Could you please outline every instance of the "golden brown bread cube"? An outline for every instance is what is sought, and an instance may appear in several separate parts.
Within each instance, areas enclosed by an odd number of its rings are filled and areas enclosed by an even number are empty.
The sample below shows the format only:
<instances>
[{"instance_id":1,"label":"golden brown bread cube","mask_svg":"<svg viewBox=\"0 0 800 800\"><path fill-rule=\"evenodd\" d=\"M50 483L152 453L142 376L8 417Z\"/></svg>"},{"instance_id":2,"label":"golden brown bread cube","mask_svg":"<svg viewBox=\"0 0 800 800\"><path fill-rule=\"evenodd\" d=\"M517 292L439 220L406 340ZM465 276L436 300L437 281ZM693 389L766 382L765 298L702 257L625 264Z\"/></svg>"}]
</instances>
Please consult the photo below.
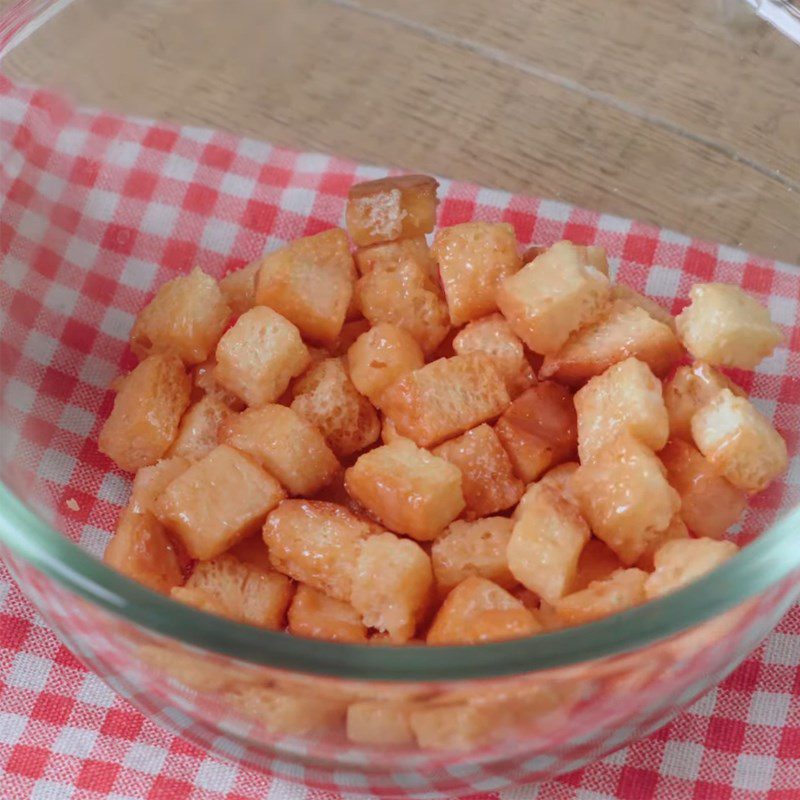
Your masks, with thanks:
<instances>
[{"instance_id":1,"label":"golden brown bread cube","mask_svg":"<svg viewBox=\"0 0 800 800\"><path fill-rule=\"evenodd\" d=\"M268 571L272 570L272 567L267 548L262 536L262 532L258 531L238 543L228 550L227 553L242 562L259 568Z\"/></svg>"},{"instance_id":2,"label":"golden brown bread cube","mask_svg":"<svg viewBox=\"0 0 800 800\"><path fill-rule=\"evenodd\" d=\"M395 701L366 700L353 703L348 707L346 725L347 739L357 744L373 746L400 745L409 744L414 741L414 735L410 725L409 715L414 706L408 703Z\"/></svg>"},{"instance_id":3,"label":"golden brown bread cube","mask_svg":"<svg viewBox=\"0 0 800 800\"><path fill-rule=\"evenodd\" d=\"M565 462L552 468L539 479L538 485L546 486L550 486L557 490L565 499L577 506L577 503L571 489L571 482L575 473L580 466L578 462Z\"/></svg>"},{"instance_id":4,"label":"golden brown bread cube","mask_svg":"<svg viewBox=\"0 0 800 800\"><path fill-rule=\"evenodd\" d=\"M624 567L616 555L604 542L592 536L582 549L578 560L576 574L568 593L578 592L588 587L592 582L606 579L619 569ZM638 563L639 568L645 569Z\"/></svg>"},{"instance_id":5,"label":"golden brown bread cube","mask_svg":"<svg viewBox=\"0 0 800 800\"><path fill-rule=\"evenodd\" d=\"M434 284L439 284L438 267L431 253L424 235L416 237L378 244L369 247L357 249L353 256L360 275L366 275L374 270L381 271L395 271L402 263L411 263L428 275Z\"/></svg>"},{"instance_id":6,"label":"golden brown bread cube","mask_svg":"<svg viewBox=\"0 0 800 800\"><path fill-rule=\"evenodd\" d=\"M614 284L611 290L611 298L614 300L621 300L626 302L633 306L639 307L649 314L652 318L670 327L673 331L677 330L675 319L670 312L657 302L649 297L638 292L625 284Z\"/></svg>"},{"instance_id":7,"label":"golden brown bread cube","mask_svg":"<svg viewBox=\"0 0 800 800\"><path fill-rule=\"evenodd\" d=\"M771 320L768 310L738 286L716 283L694 284L689 293L692 303L676 317L677 328L682 341L692 355L713 365L753 369L766 357L770 355L783 338L779 329Z\"/></svg>"},{"instance_id":8,"label":"golden brown bread cube","mask_svg":"<svg viewBox=\"0 0 800 800\"><path fill-rule=\"evenodd\" d=\"M341 467L338 460L327 444L322 434L310 423L293 409L273 403L257 408L251 408L227 421L220 430L220 441L246 453L280 481L291 495L312 495L330 482Z\"/></svg>"},{"instance_id":9,"label":"golden brown bread cube","mask_svg":"<svg viewBox=\"0 0 800 800\"><path fill-rule=\"evenodd\" d=\"M329 358L314 365L294 384L294 398L290 407L320 431L331 449L340 459L359 451L376 441L380 434L380 421L374 408L367 399L358 392L349 377L341 358Z\"/></svg>"},{"instance_id":10,"label":"golden brown bread cube","mask_svg":"<svg viewBox=\"0 0 800 800\"><path fill-rule=\"evenodd\" d=\"M559 351L573 332L597 319L603 311L609 299L610 289L608 278L586 262L585 254L569 242L559 242L522 269L504 281L497 292L497 304L515 332L532 351L551 356Z\"/></svg>"},{"instance_id":11,"label":"golden brown bread cube","mask_svg":"<svg viewBox=\"0 0 800 800\"><path fill-rule=\"evenodd\" d=\"M362 247L378 243L411 238L431 232L435 226L438 182L432 177L424 175L402 175L355 184L349 190L346 211L347 231L356 245Z\"/></svg>"},{"instance_id":12,"label":"golden brown bread cube","mask_svg":"<svg viewBox=\"0 0 800 800\"><path fill-rule=\"evenodd\" d=\"M586 623L617 613L643 603L647 598L645 594L645 583L648 578L647 573L637 568L619 569L606 579L590 583L588 587L582 590L565 596L554 604L557 615L566 625L574 625Z\"/></svg>"},{"instance_id":13,"label":"golden brown bread cube","mask_svg":"<svg viewBox=\"0 0 800 800\"><path fill-rule=\"evenodd\" d=\"M786 443L769 420L765 417L744 397L737 397L728 389L724 389L692 416L691 427L694 440L699 450L730 483L747 492L760 492L788 468L788 458Z\"/></svg>"},{"instance_id":14,"label":"golden brown bread cube","mask_svg":"<svg viewBox=\"0 0 800 800\"><path fill-rule=\"evenodd\" d=\"M459 434L497 416L505 410L510 400L505 385L494 367L490 358L482 353L472 353L437 360L399 379L385 390L382 397L382 411L393 422L400 436L406 436L421 446L429 447Z\"/></svg>"},{"instance_id":15,"label":"golden brown bread cube","mask_svg":"<svg viewBox=\"0 0 800 800\"><path fill-rule=\"evenodd\" d=\"M188 365L197 364L206 360L213 351L229 320L231 312L215 280L198 269L194 269L189 275L178 277L162 285L153 299L138 315L131 332L131 349L140 360L155 354L166 354L175 355Z\"/></svg>"},{"instance_id":16,"label":"golden brown bread cube","mask_svg":"<svg viewBox=\"0 0 800 800\"><path fill-rule=\"evenodd\" d=\"M666 444L669 433L668 414L663 400L661 383L653 374L647 364L635 358L629 358L610 367L601 375L592 378L575 394L574 401L577 416L579 457L582 463L598 452L621 431L626 431L636 437L653 450L659 450Z\"/></svg>"},{"instance_id":17,"label":"golden brown bread cube","mask_svg":"<svg viewBox=\"0 0 800 800\"><path fill-rule=\"evenodd\" d=\"M189 404L191 383L178 356L157 354L146 358L126 377L115 397L113 408L98 436L98 449L113 460L121 469L131 472L154 463L163 457L176 436L181 417Z\"/></svg>"},{"instance_id":18,"label":"golden brown bread cube","mask_svg":"<svg viewBox=\"0 0 800 800\"><path fill-rule=\"evenodd\" d=\"M291 379L304 371L310 360L308 349L302 341L298 329L290 322L272 309L262 306L256 306L240 316L236 322L220 339L216 352L216 366L212 375L217 383L240 398L248 405L261 405L276 401L287 388Z\"/></svg>"},{"instance_id":19,"label":"golden brown bread cube","mask_svg":"<svg viewBox=\"0 0 800 800\"><path fill-rule=\"evenodd\" d=\"M524 484L515 476L511 461L494 430L485 423L453 439L447 441L435 448L432 453L456 466L460 470L462 478L461 487L465 503L464 518L470 520L487 516L514 506L519 500L524 490Z\"/></svg>"},{"instance_id":20,"label":"golden brown bread cube","mask_svg":"<svg viewBox=\"0 0 800 800\"><path fill-rule=\"evenodd\" d=\"M156 513L162 523L180 539L191 557L204 560L214 558L258 529L268 513L285 495L278 481L262 469L248 457L226 445L219 445L202 459L196 462L169 484L156 501Z\"/></svg>"},{"instance_id":21,"label":"golden brown bread cube","mask_svg":"<svg viewBox=\"0 0 800 800\"><path fill-rule=\"evenodd\" d=\"M191 399L194 403L206 396L213 397L222 401L234 411L240 411L245 407L245 403L234 394L224 389L214 378L214 370L216 366L216 362L213 358L194 366L191 371L192 387Z\"/></svg>"},{"instance_id":22,"label":"golden brown bread cube","mask_svg":"<svg viewBox=\"0 0 800 800\"><path fill-rule=\"evenodd\" d=\"M389 418L383 418L381 424L381 440L383 444L389 444L398 439L402 439L407 437L403 437L398 433L394 424Z\"/></svg>"},{"instance_id":23,"label":"golden brown bread cube","mask_svg":"<svg viewBox=\"0 0 800 800\"><path fill-rule=\"evenodd\" d=\"M231 309L234 315L238 316L247 311L255 305L255 296L256 278L261 265L260 259L245 266L230 272L220 280L219 287L226 302Z\"/></svg>"},{"instance_id":24,"label":"golden brown bread cube","mask_svg":"<svg viewBox=\"0 0 800 800\"><path fill-rule=\"evenodd\" d=\"M521 265L514 228L508 223L468 222L437 230L431 251L438 264L440 276L447 302L451 324L458 326L498 310L496 297L499 285L519 270Z\"/></svg>"},{"instance_id":25,"label":"golden brown bread cube","mask_svg":"<svg viewBox=\"0 0 800 800\"><path fill-rule=\"evenodd\" d=\"M255 300L257 304L270 307L294 324L300 331L304 339L323 344L333 343L341 332L352 296L355 277L355 267L351 256L347 236L343 230L335 228L315 235L297 239L278 251L268 254L263 258L256 282Z\"/></svg>"},{"instance_id":26,"label":"golden brown bread cube","mask_svg":"<svg viewBox=\"0 0 800 800\"><path fill-rule=\"evenodd\" d=\"M378 447L359 457L355 465L345 472L345 485L348 493L391 530L411 536L420 541L433 540L461 513L465 506L462 490L462 475L457 467L404 439L400 439L391 444Z\"/></svg>"},{"instance_id":27,"label":"golden brown bread cube","mask_svg":"<svg viewBox=\"0 0 800 800\"><path fill-rule=\"evenodd\" d=\"M353 578L351 602L353 606L361 615L366 626L388 634L392 642L404 643L413 637L417 626L426 613L433 595L434 580L429 556L417 543L385 532L368 537L362 544Z\"/></svg>"},{"instance_id":28,"label":"golden brown bread cube","mask_svg":"<svg viewBox=\"0 0 800 800\"><path fill-rule=\"evenodd\" d=\"M671 521L667 528L659 534L657 538L652 541L644 552L639 558L636 563L637 567L648 572L652 572L654 568L654 558L655 554L666 542L678 539L686 539L690 537L689 531L680 514L676 514Z\"/></svg>"},{"instance_id":29,"label":"golden brown bread cube","mask_svg":"<svg viewBox=\"0 0 800 800\"><path fill-rule=\"evenodd\" d=\"M581 465L572 478L571 488L582 512L595 535L606 543L626 566L634 564L652 542L667 527L680 506L679 496L667 481L665 468L653 451L630 434L622 433L589 461Z\"/></svg>"},{"instance_id":30,"label":"golden brown bread cube","mask_svg":"<svg viewBox=\"0 0 800 800\"><path fill-rule=\"evenodd\" d=\"M218 396L206 395L189 407L183 416L176 437L166 454L170 457L177 456L192 460L199 460L218 445L218 432L221 426L235 414Z\"/></svg>"},{"instance_id":31,"label":"golden brown bread cube","mask_svg":"<svg viewBox=\"0 0 800 800\"><path fill-rule=\"evenodd\" d=\"M497 735L497 716L487 704L473 705L466 703L459 703L434 706L424 706L413 710L410 714L409 720L418 745L422 750L446 750L459 751L472 749L485 744Z\"/></svg>"},{"instance_id":32,"label":"golden brown bread cube","mask_svg":"<svg viewBox=\"0 0 800 800\"><path fill-rule=\"evenodd\" d=\"M133 480L128 507L131 511L141 514L148 512L155 513L155 502L159 496L169 484L189 467L191 462L183 457L170 457L159 461L153 465L139 469Z\"/></svg>"},{"instance_id":33,"label":"golden brown bread cube","mask_svg":"<svg viewBox=\"0 0 800 800\"><path fill-rule=\"evenodd\" d=\"M693 539L687 538L667 542L655 553L654 560L655 571L648 577L645 586L645 591L648 599L654 599L683 587L715 568L737 553L739 549L733 542L706 538Z\"/></svg>"},{"instance_id":34,"label":"golden brown bread cube","mask_svg":"<svg viewBox=\"0 0 800 800\"><path fill-rule=\"evenodd\" d=\"M360 615L350 604L331 597L306 584L299 584L288 611L288 631L295 635L323 640L362 643L367 641L367 629L362 623Z\"/></svg>"}]
</instances>

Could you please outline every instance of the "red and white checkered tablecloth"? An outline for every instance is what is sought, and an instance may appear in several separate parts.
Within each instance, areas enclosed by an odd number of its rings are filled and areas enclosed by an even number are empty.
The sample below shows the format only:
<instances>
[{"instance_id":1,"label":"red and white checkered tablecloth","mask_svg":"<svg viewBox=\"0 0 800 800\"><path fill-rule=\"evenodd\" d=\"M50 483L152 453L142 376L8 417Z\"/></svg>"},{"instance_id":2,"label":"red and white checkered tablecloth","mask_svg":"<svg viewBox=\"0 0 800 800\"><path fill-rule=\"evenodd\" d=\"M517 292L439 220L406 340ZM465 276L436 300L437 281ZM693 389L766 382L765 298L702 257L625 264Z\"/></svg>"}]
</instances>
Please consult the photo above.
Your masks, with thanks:
<instances>
[{"instance_id":1,"label":"red and white checkered tablecloth","mask_svg":"<svg viewBox=\"0 0 800 800\"><path fill-rule=\"evenodd\" d=\"M80 506L59 519L68 536L99 553L127 490L126 480L97 453L92 441L109 406L108 383L121 368L132 366L125 342L132 319L156 284L197 264L217 276L290 239L341 223L347 189L355 179L375 177L384 172L318 154L296 153L205 129L171 126L74 108L58 96L17 86L0 75L0 177L3 193L0 223L2 357L15 375L0 385L10 418L18 411L35 431L4 431L20 465ZM0 562L0 800L300 800L337 800L345 795L293 786L215 759L151 723L82 667L40 619ZM800 606L793 608L766 642L731 677L661 731L591 766L542 786L482 795L483 800L798 800L800 796ZM714 279L738 283L762 298L786 333L788 343L763 364L758 373L737 376L786 436L792 453L800 449L800 269L625 220L555 202L443 181L440 225L473 218L511 221L521 242L551 242L563 237L606 246L618 277L678 311L691 282ZM795 458L786 481L756 499L755 515L800 496L800 465ZM56 253L42 237L51 228L67 235L68 245ZM26 434L39 444L25 447Z\"/></svg>"}]
</instances>

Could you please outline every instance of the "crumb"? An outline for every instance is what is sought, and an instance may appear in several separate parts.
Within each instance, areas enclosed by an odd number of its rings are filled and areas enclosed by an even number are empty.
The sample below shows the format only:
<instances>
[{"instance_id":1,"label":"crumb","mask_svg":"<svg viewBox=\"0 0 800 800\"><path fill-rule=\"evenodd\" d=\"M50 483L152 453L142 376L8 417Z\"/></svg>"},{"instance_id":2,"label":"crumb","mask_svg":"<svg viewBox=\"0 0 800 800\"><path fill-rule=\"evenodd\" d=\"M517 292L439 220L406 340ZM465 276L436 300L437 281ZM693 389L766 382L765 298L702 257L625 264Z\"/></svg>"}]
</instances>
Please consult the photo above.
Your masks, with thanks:
<instances>
[{"instance_id":1,"label":"crumb","mask_svg":"<svg viewBox=\"0 0 800 800\"><path fill-rule=\"evenodd\" d=\"M67 507L74 512L80 511L80 506L75 498L71 498L66 501Z\"/></svg>"}]
</instances>

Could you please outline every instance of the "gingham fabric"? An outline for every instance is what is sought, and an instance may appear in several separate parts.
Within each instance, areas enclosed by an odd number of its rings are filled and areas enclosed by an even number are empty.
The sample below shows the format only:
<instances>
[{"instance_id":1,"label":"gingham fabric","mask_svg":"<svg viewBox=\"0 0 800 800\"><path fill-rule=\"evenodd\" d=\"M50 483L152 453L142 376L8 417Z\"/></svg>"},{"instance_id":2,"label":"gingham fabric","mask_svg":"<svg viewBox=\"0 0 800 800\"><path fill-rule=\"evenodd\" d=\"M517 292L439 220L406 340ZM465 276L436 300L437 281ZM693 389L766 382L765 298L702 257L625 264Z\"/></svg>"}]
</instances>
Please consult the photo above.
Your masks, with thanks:
<instances>
[{"instance_id":1,"label":"gingham fabric","mask_svg":"<svg viewBox=\"0 0 800 800\"><path fill-rule=\"evenodd\" d=\"M99 554L128 489L125 478L97 453L93 440L110 405L109 383L121 369L132 366L125 340L134 315L159 283L197 264L219 276L290 239L341 223L347 189L353 182L385 173L319 154L296 153L209 130L166 125L76 109L54 95L21 87L0 76L0 173L4 195L0 212L3 398L10 429L3 431L3 452L14 456L14 480L29 479L52 500L55 522L83 546ZM152 724L85 669L44 624L0 563L0 800L260 800L339 799L346 794L302 788L219 761ZM769 638L731 677L661 731L591 766L542 786L481 795L506 800L797 800L800 796L800 606L795 606ZM439 224L472 219L503 219L512 223L521 242L547 243L563 238L606 246L617 276L678 312L691 283L715 279L741 284L765 302L786 334L786 343L753 374L735 375L775 421L795 454L800 448L800 269L625 220L555 202L442 181ZM800 464L794 459L788 477L754 500L753 520L766 520L800 498ZM57 230L67 245L55 252L42 237L44 230ZM14 414L25 420L22 431L14 428Z\"/></svg>"}]
</instances>

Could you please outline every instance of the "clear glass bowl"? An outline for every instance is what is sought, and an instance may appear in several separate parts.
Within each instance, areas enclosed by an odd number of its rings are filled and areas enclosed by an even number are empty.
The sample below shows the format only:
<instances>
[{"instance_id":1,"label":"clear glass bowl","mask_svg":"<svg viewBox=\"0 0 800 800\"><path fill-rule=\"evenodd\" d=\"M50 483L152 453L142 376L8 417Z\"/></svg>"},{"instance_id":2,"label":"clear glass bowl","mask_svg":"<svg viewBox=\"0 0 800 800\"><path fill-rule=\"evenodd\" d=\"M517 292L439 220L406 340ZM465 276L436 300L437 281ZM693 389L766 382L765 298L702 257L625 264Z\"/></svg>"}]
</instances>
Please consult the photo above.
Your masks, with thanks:
<instances>
[{"instance_id":1,"label":"clear glass bowl","mask_svg":"<svg viewBox=\"0 0 800 800\"><path fill-rule=\"evenodd\" d=\"M772 627L800 592L796 451L793 475L750 511L743 538L760 534L740 555L688 588L648 605L590 625L513 642L466 648L360 646L308 641L220 620L147 591L97 561L115 505L124 501L125 480L97 455L91 442L109 405L108 385L125 357L124 319L110 278L143 266L119 256L86 264L57 292L48 291L47 267L68 253L63 228L30 218L24 234L55 260L21 261L13 247L2 248L0 340L0 550L22 588L52 626L89 667L153 719L220 755L307 785L383 796L450 797L538 781L569 771L657 728L730 672ZM570 10L510 4L501 17L489 15L491 3L279 3L268 10L258 3L85 2L19 3L7 7L0 22L1 69L13 79L51 87L82 104L232 131L296 148L318 150L561 199L659 224L786 261L800 261L800 180L796 156L797 115L780 113L800 74L800 50L739 3L662 4L625 13L613 26L587 2ZM344 721L348 706L379 702L386 714L412 712L416 740L369 747L347 740ZM32 115L30 129L45 142L58 135L57 118ZM87 319L114 332L107 352L97 352ZM35 165L6 161L1 175L30 178ZM800 378L800 344L792 341L784 369ZM706 59L673 56L678 46L714 51ZM0 225L19 226L12 203L2 204ZM170 273L155 257L145 264L156 282ZM67 338L66 357L52 364L54 342ZM712 57L721 77L709 82L702 70ZM614 143L624 130L636 128L620 150ZM745 90L757 82L757 109Z\"/></svg>"}]
</instances>

